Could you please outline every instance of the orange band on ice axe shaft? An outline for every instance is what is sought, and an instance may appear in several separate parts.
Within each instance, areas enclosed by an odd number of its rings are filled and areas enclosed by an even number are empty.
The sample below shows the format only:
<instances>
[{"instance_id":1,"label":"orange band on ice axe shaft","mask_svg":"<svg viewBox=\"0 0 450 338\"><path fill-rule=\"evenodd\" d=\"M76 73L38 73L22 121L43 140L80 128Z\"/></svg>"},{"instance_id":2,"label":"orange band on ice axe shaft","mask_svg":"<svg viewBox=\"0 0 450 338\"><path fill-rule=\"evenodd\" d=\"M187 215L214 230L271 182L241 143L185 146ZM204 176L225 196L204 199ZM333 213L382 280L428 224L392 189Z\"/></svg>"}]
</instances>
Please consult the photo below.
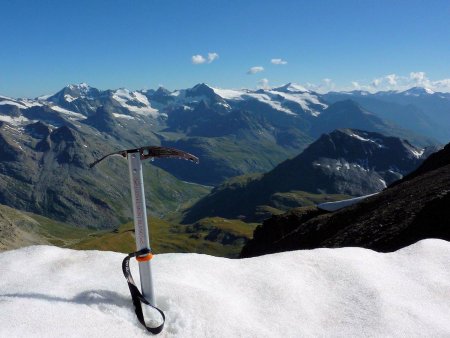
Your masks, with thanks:
<instances>
[{"instance_id":1,"label":"orange band on ice axe shaft","mask_svg":"<svg viewBox=\"0 0 450 338\"><path fill-rule=\"evenodd\" d=\"M151 260L153 258L153 254L150 253L145 256L136 256L136 260L139 262L145 262Z\"/></svg>"}]
</instances>

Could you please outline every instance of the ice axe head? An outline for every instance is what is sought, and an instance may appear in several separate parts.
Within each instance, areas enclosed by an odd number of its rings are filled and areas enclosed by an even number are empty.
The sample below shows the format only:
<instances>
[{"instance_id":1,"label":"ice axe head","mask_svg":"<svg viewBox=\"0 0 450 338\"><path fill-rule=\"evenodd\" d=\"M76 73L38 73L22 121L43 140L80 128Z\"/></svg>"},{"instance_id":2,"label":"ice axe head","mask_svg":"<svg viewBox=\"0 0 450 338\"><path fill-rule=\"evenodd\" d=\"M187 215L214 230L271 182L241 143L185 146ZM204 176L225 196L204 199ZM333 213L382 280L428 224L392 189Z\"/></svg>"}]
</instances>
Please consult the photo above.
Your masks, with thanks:
<instances>
[{"instance_id":1,"label":"ice axe head","mask_svg":"<svg viewBox=\"0 0 450 338\"><path fill-rule=\"evenodd\" d=\"M110 156L117 155L127 158L128 154L133 153L139 153L141 160L152 158L171 158L182 159L190 161L195 163L199 163L199 159L195 156L191 154L174 148L153 146L143 146L145 147L123 150L107 154L89 165L90 168L92 168L100 162Z\"/></svg>"}]
</instances>

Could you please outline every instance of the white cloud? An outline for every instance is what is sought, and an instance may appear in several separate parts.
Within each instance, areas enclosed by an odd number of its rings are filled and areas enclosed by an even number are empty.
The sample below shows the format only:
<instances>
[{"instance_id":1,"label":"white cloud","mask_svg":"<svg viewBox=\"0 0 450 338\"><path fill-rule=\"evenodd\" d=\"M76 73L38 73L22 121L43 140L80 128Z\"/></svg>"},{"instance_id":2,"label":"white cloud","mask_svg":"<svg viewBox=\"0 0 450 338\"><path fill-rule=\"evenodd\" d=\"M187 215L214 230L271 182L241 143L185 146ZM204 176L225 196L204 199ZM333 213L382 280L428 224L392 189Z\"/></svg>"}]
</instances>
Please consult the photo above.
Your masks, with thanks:
<instances>
[{"instance_id":1,"label":"white cloud","mask_svg":"<svg viewBox=\"0 0 450 338\"><path fill-rule=\"evenodd\" d=\"M208 58L208 63L212 63L215 60L219 58L219 55L217 53L213 52L212 53L208 53L207 60Z\"/></svg>"},{"instance_id":2,"label":"white cloud","mask_svg":"<svg viewBox=\"0 0 450 338\"><path fill-rule=\"evenodd\" d=\"M386 79L389 85L393 86L397 85L398 76L395 74L389 74L385 76Z\"/></svg>"},{"instance_id":3,"label":"white cloud","mask_svg":"<svg viewBox=\"0 0 450 338\"><path fill-rule=\"evenodd\" d=\"M273 60L272 58L270 62L273 64L278 65L283 65L287 64L287 61L284 60L280 58L274 58Z\"/></svg>"},{"instance_id":4,"label":"white cloud","mask_svg":"<svg viewBox=\"0 0 450 338\"><path fill-rule=\"evenodd\" d=\"M253 74L264 71L264 68L261 66L253 66L255 67L251 67L247 72L247 74Z\"/></svg>"},{"instance_id":5,"label":"white cloud","mask_svg":"<svg viewBox=\"0 0 450 338\"><path fill-rule=\"evenodd\" d=\"M410 74L410 78L415 81L418 82L423 82L426 78L426 73L424 72L411 72Z\"/></svg>"},{"instance_id":6,"label":"white cloud","mask_svg":"<svg viewBox=\"0 0 450 338\"><path fill-rule=\"evenodd\" d=\"M332 79L328 78L324 78L321 83L318 84L306 83L305 87L308 88L308 89L316 92L325 93L335 89L336 86Z\"/></svg>"},{"instance_id":7,"label":"white cloud","mask_svg":"<svg viewBox=\"0 0 450 338\"><path fill-rule=\"evenodd\" d=\"M433 87L433 85L426 75L426 73L424 72L411 72L410 74L410 78L414 83L416 86L420 86L424 87L429 88Z\"/></svg>"},{"instance_id":8,"label":"white cloud","mask_svg":"<svg viewBox=\"0 0 450 338\"><path fill-rule=\"evenodd\" d=\"M418 71L402 75L393 73L377 77L371 80L369 79L359 79L352 81L346 85L339 85L329 78L325 78L316 83L307 83L303 85L308 89L320 93L325 93L331 91L344 91L359 90L371 92L386 91L404 91L416 86L418 86L430 89L434 92L445 92L450 93L450 78L446 78L434 80L429 78L425 71ZM258 81L259 88L269 88L269 80L265 78ZM263 67L252 67L248 72L248 74L254 74L263 70Z\"/></svg>"},{"instance_id":9,"label":"white cloud","mask_svg":"<svg viewBox=\"0 0 450 338\"><path fill-rule=\"evenodd\" d=\"M192 63L195 64L202 64L206 62L206 60L202 55L198 54L199 55L193 55L192 58Z\"/></svg>"},{"instance_id":10,"label":"white cloud","mask_svg":"<svg viewBox=\"0 0 450 338\"><path fill-rule=\"evenodd\" d=\"M437 91L445 91L450 92L450 78L446 79L444 79L435 81L433 82L434 88Z\"/></svg>"},{"instance_id":11,"label":"white cloud","mask_svg":"<svg viewBox=\"0 0 450 338\"><path fill-rule=\"evenodd\" d=\"M433 80L429 78L425 72L421 71L411 72L405 76L394 74L390 74L374 79L369 83L356 82L356 81L351 82L351 87L343 88L339 88L342 90L350 90L354 89L361 90L366 90L371 92L391 90L403 91L416 86L427 88L437 92L450 92L450 78L446 78L438 80Z\"/></svg>"},{"instance_id":12,"label":"white cloud","mask_svg":"<svg viewBox=\"0 0 450 338\"><path fill-rule=\"evenodd\" d=\"M199 54L195 55L194 54L191 58L193 64L198 64L211 63L215 60L219 58L219 54L215 52L209 52L206 58L204 56Z\"/></svg>"},{"instance_id":13,"label":"white cloud","mask_svg":"<svg viewBox=\"0 0 450 338\"><path fill-rule=\"evenodd\" d=\"M267 89L271 88L269 86L269 80L266 78L264 78L258 81L258 88L263 89Z\"/></svg>"},{"instance_id":14,"label":"white cloud","mask_svg":"<svg viewBox=\"0 0 450 338\"><path fill-rule=\"evenodd\" d=\"M372 81L372 85L375 87L377 87L382 83L383 79L381 78L377 78Z\"/></svg>"}]
</instances>

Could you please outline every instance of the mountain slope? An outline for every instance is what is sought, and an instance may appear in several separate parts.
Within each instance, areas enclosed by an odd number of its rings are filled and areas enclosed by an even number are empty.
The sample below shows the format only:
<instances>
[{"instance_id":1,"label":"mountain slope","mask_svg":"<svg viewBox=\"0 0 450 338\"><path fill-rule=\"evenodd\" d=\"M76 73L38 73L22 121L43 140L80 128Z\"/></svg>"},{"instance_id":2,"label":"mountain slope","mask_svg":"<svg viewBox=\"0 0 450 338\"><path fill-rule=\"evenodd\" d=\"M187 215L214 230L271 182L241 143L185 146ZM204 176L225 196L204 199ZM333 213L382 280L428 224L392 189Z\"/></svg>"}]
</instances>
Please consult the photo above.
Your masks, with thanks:
<instances>
[{"instance_id":1,"label":"mountain slope","mask_svg":"<svg viewBox=\"0 0 450 338\"><path fill-rule=\"evenodd\" d=\"M324 200L316 197L315 201L320 202L342 198L342 194L357 196L371 193L382 190L387 185L413 170L420 164L424 150L416 148L406 141L376 133L367 132L356 130L344 129L323 135L295 158L285 161L269 172L261 176L253 176L231 181L215 189L207 196L195 204L186 214L184 221L190 223L197 219L207 216L218 216L235 218L239 216L244 216L251 220L255 218L258 206L265 205L275 207L274 202L277 193L285 193L295 191L303 191L314 194L341 194L341 196L323 196Z\"/></svg>"},{"instance_id":2,"label":"mountain slope","mask_svg":"<svg viewBox=\"0 0 450 338\"><path fill-rule=\"evenodd\" d=\"M93 230L78 228L72 226L51 220L42 216L17 210L0 204L0 251L9 250L36 244L51 244L63 247L67 247L80 240L87 237Z\"/></svg>"},{"instance_id":3,"label":"mountain slope","mask_svg":"<svg viewBox=\"0 0 450 338\"><path fill-rule=\"evenodd\" d=\"M15 208L41 214L56 220L84 227L113 227L129 219L131 215L131 202L128 178L128 169L126 161L117 158L110 160L90 170L88 165L101 155L112 151L111 145L98 136L85 133L83 129L72 126L52 127L41 122L30 124L23 128L3 122L0 125L0 188L0 202ZM207 192L207 188L181 182L162 170L150 165L145 165L145 179L150 212L157 215L176 210Z\"/></svg>"},{"instance_id":4,"label":"mountain slope","mask_svg":"<svg viewBox=\"0 0 450 338\"><path fill-rule=\"evenodd\" d=\"M446 93L436 93L425 88L414 87L404 91L392 91L372 93L362 91L342 92L332 92L322 95L322 99L330 103L351 99L380 117L393 122L402 127L423 135L437 139L441 142L446 143L450 140L450 132L446 126L450 125L450 96Z\"/></svg>"},{"instance_id":5,"label":"mountain slope","mask_svg":"<svg viewBox=\"0 0 450 338\"><path fill-rule=\"evenodd\" d=\"M353 100L348 98L345 100L336 102L331 105L321 114L317 118L311 129L311 134L317 137L324 133L330 132L336 129L347 128L364 130L374 132L378 132L389 136L393 136L406 139L416 145L425 146L436 144L433 136L423 136L426 135L435 135L428 129L429 134L418 134L406 129L403 123L399 119L395 120L402 123L398 124L394 123L392 119L382 117L368 110Z\"/></svg>"},{"instance_id":6,"label":"mountain slope","mask_svg":"<svg viewBox=\"0 0 450 338\"><path fill-rule=\"evenodd\" d=\"M394 184L380 193L357 204L332 213L327 213L316 209L310 210L297 209L280 216L275 216L267 221L255 231L253 240L244 247L241 256L246 257L281 251L322 247L360 246L380 251L393 251L425 238L438 238L450 240L450 212L448 206L450 202L450 159L449 144L446 148L430 156L416 171L407 176L397 184Z\"/></svg>"}]
</instances>

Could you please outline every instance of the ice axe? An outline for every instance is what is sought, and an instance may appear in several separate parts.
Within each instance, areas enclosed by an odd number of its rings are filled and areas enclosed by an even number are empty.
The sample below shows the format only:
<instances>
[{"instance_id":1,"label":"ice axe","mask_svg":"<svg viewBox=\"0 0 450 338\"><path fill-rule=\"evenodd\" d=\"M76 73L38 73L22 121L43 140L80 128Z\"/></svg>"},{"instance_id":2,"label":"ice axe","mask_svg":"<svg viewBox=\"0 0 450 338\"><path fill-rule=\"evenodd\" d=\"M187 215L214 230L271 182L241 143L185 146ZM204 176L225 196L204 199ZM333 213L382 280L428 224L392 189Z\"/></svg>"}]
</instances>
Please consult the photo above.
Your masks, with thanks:
<instances>
[{"instance_id":1,"label":"ice axe","mask_svg":"<svg viewBox=\"0 0 450 338\"><path fill-rule=\"evenodd\" d=\"M135 235L137 251L129 254L123 261L122 268L124 275L127 280L138 320L145 326L148 331L154 334L160 333L163 329L165 318L164 313L156 307L152 276L151 267L151 260L153 256L150 245L147 218L142 169L142 160L153 158L174 158L187 160L196 163L200 160L195 156L177 149L164 147L150 146L145 147L123 150L111 153L104 156L89 165L91 169L100 162L110 156L117 155L127 158L128 162L130 179L135 231ZM149 327L145 322L141 302L155 309L161 314L163 321L158 327ZM136 257L139 267L142 295L137 287L132 277L129 265L129 261L131 257Z\"/></svg>"}]
</instances>

